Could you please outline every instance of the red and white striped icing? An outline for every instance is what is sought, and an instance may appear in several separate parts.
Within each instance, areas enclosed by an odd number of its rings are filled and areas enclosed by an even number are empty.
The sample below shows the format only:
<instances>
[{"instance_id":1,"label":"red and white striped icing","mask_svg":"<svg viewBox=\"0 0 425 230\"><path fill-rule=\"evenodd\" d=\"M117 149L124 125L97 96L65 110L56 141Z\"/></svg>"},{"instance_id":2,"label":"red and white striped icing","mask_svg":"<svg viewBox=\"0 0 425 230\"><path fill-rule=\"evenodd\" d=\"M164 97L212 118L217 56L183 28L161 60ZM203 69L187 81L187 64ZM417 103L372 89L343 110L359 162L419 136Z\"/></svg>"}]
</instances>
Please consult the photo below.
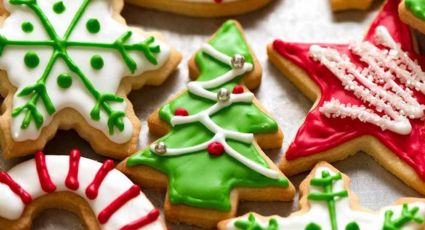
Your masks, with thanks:
<instances>
[{"instance_id":1,"label":"red and white striped icing","mask_svg":"<svg viewBox=\"0 0 425 230\"><path fill-rule=\"evenodd\" d=\"M63 155L51 155L45 156L42 152L38 152L33 159L22 163L16 166L7 172L0 172L0 217L11 220L19 219L23 213L26 206L33 200L41 196L54 192L68 191L76 194L84 198L90 206L95 214L102 229L108 230L157 229L164 229L159 219L159 212L150 202L140 190L138 186L133 184L126 176L114 168L114 161L108 160L102 164L96 161L80 157L78 150L73 150L69 156Z\"/></svg>"}]
</instances>

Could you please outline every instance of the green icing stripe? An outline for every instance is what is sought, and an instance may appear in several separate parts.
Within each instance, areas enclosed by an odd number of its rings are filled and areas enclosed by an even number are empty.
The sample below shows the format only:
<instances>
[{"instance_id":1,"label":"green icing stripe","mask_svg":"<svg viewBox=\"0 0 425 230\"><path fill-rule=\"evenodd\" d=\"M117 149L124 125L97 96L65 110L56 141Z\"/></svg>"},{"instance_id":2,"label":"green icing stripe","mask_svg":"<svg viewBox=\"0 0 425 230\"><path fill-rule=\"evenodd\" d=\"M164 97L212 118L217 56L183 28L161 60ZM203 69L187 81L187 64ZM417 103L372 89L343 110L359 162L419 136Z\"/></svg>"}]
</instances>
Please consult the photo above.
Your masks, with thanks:
<instances>
[{"instance_id":1,"label":"green icing stripe","mask_svg":"<svg viewBox=\"0 0 425 230\"><path fill-rule=\"evenodd\" d=\"M236 187L250 187L257 188L273 186L284 187L288 186L287 178L272 179L264 176L252 170L225 153L219 157L209 155L207 150L178 156L160 156L151 151L149 147L127 159L127 166L147 165L168 175L169 179L169 198L172 204L182 204L190 206L227 211L231 210L230 195L231 190ZM278 130L277 123L252 103L238 103L224 109L215 114L210 118L223 128L248 133L272 133ZM253 59L242 35L234 21L227 21L208 43L218 50L230 56L241 54L245 56L247 62L253 63ZM168 134L159 140L165 142L168 148L179 148L193 146L209 140L215 135L200 123L191 123L175 126ZM160 118L169 122L174 115L174 111L178 108L184 108L191 114L195 114L208 108L216 103L186 92L160 109ZM195 57L196 63L201 73L197 81L205 81L213 79L229 71L230 67L218 61L202 52L198 52ZM268 164L262 157L253 143L247 144L228 139L227 143L238 152L262 166L268 168ZM212 90L216 91L220 88L224 87L230 90L239 82L240 77Z\"/></svg>"},{"instance_id":2,"label":"green icing stripe","mask_svg":"<svg viewBox=\"0 0 425 230\"><path fill-rule=\"evenodd\" d=\"M425 0L405 0L405 5L408 10L414 15L422 20L425 20Z\"/></svg>"}]
</instances>

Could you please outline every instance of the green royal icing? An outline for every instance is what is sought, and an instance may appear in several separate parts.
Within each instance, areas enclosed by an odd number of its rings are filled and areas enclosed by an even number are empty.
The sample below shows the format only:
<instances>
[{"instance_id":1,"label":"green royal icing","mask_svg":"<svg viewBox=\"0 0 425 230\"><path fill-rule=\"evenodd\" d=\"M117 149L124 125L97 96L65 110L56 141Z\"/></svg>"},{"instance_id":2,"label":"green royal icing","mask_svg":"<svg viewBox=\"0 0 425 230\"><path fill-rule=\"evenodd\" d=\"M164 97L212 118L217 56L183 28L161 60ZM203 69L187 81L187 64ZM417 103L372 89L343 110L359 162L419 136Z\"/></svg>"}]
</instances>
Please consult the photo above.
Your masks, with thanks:
<instances>
[{"instance_id":1,"label":"green royal icing","mask_svg":"<svg viewBox=\"0 0 425 230\"><path fill-rule=\"evenodd\" d=\"M229 211L231 207L230 200L230 191L236 187L262 187L273 186L288 187L288 182L286 178L270 179L252 170L230 156L226 154L216 157L209 155L207 150L173 157L156 155L149 147L128 159L127 166L148 165L166 174L169 178L169 201L174 204L182 204L196 207L216 209L223 211ZM212 120L221 127L226 129L249 133L272 133L278 130L277 123L264 113L252 103L236 103L211 116ZM209 43L218 50L230 56L241 54L245 56L247 62L253 63L252 57L241 33L234 22L229 21L222 26ZM215 135L198 122L175 126L170 132L159 140L166 143L168 148L178 148L192 146L208 141ZM208 108L216 103L186 92L162 107L159 113L162 120L169 122L177 108L183 107L191 114L195 114ZM197 80L204 81L213 79L229 71L230 67L199 51L194 58L201 74ZM259 164L268 168L268 165L259 153L254 144L247 144L228 139L227 143L238 152ZM214 91L224 87L230 90L239 82L240 76L234 80L218 87Z\"/></svg>"},{"instance_id":2,"label":"green royal icing","mask_svg":"<svg viewBox=\"0 0 425 230\"><path fill-rule=\"evenodd\" d=\"M28 22L23 22L21 25L22 32L23 30L25 33L29 33L33 31L34 28L32 23Z\"/></svg>"},{"instance_id":3,"label":"green royal icing","mask_svg":"<svg viewBox=\"0 0 425 230\"><path fill-rule=\"evenodd\" d=\"M10 4L28 7L37 16L50 40L39 40L35 41L27 40L10 40L0 34L0 57L7 46L34 47L49 47L53 49L53 53L47 63L42 75L34 85L28 86L18 93L18 96L31 96L30 100L23 106L16 108L12 111L12 116L15 117L24 112L25 116L21 125L21 129L26 129L32 120L35 122L37 128L41 128L44 121L43 115L39 111L37 105L40 99L49 115L51 115L56 111L55 107L51 101L46 88L46 82L57 60L62 59L67 66L81 81L87 90L96 100L96 105L91 111L90 115L93 120L100 120L100 110L104 110L108 117L108 128L111 135L114 133L114 127L117 127L120 132L124 130L123 116L125 118L125 113L121 111L117 111L112 108L109 103L112 102L123 103L124 99L112 93L102 93L91 83L89 79L71 58L68 54L67 48L72 47L80 47L116 50L122 57L124 62L132 73L136 71L137 65L133 58L130 56L129 51L137 51L142 52L146 59L153 64L158 64L154 54L160 52L160 47L153 44L155 40L154 37L150 37L142 42L131 44L126 43L132 37L132 32L128 31L124 33L112 43L73 41L68 40L91 1L89 0L84 0L71 21L63 37L60 37L47 17L35 0L10 0ZM29 51L24 58L25 65L30 68L38 67L39 59L36 53ZM60 13L64 11L65 7L62 1L54 3L53 9L56 13ZM97 67L100 66L97 60Z\"/></svg>"},{"instance_id":4,"label":"green royal icing","mask_svg":"<svg viewBox=\"0 0 425 230\"><path fill-rule=\"evenodd\" d=\"M310 223L306 226L305 230L321 230L321 227L318 225L314 223Z\"/></svg>"},{"instance_id":5,"label":"green royal icing","mask_svg":"<svg viewBox=\"0 0 425 230\"><path fill-rule=\"evenodd\" d=\"M37 67L39 65L40 61L40 60L37 54L33 51L30 51L26 53L24 57L24 62L27 67L32 69Z\"/></svg>"},{"instance_id":6,"label":"green royal icing","mask_svg":"<svg viewBox=\"0 0 425 230\"><path fill-rule=\"evenodd\" d=\"M337 199L347 197L348 193L346 190L338 191L337 192L333 191L333 184L337 181L342 179L340 172L332 176L330 174L328 171L322 171L321 178L314 178L310 180L310 185L323 188L323 192L314 192L309 194L308 197L309 200L318 201L326 201L329 213L332 230L338 230L338 227L336 213L336 207L335 207Z\"/></svg>"},{"instance_id":7,"label":"green royal icing","mask_svg":"<svg viewBox=\"0 0 425 230\"><path fill-rule=\"evenodd\" d=\"M406 225L412 222L414 222L420 224L424 222L424 218L422 216L416 215L419 210L419 208L418 207L414 207L410 209L409 210L408 204L403 204L402 210L399 217L397 218L393 218L394 213L391 209L385 212L385 216L384 225L382 229L385 230L400 230Z\"/></svg>"},{"instance_id":8,"label":"green royal icing","mask_svg":"<svg viewBox=\"0 0 425 230\"><path fill-rule=\"evenodd\" d=\"M64 5L63 1L58 1L60 2L56 2L53 6L53 11L58 14L59 14L63 13L66 9L65 5Z\"/></svg>"},{"instance_id":9,"label":"green royal icing","mask_svg":"<svg viewBox=\"0 0 425 230\"><path fill-rule=\"evenodd\" d=\"M95 55L91 58L90 63L93 69L98 70L99 70L103 68L104 64L103 58L99 55Z\"/></svg>"},{"instance_id":10,"label":"green royal icing","mask_svg":"<svg viewBox=\"0 0 425 230\"><path fill-rule=\"evenodd\" d=\"M101 26L98 20L93 18L91 19L89 19L86 24L86 27L89 32L94 34L99 32L101 27Z\"/></svg>"},{"instance_id":11,"label":"green royal icing","mask_svg":"<svg viewBox=\"0 0 425 230\"><path fill-rule=\"evenodd\" d=\"M239 220L234 223L235 227L236 227L242 230L278 230L278 224L277 220L273 218L269 220L268 226L266 227L261 226L257 221L252 213L250 213L248 217L248 220ZM312 230L314 229L309 229Z\"/></svg>"},{"instance_id":12,"label":"green royal icing","mask_svg":"<svg viewBox=\"0 0 425 230\"><path fill-rule=\"evenodd\" d=\"M57 79L57 83L61 88L65 89L69 88L72 84L72 79L71 75L70 75L67 73L63 73L59 75Z\"/></svg>"},{"instance_id":13,"label":"green royal icing","mask_svg":"<svg viewBox=\"0 0 425 230\"><path fill-rule=\"evenodd\" d=\"M405 5L408 10L414 15L419 18L423 20L425 20L425 0L405 0Z\"/></svg>"}]
</instances>

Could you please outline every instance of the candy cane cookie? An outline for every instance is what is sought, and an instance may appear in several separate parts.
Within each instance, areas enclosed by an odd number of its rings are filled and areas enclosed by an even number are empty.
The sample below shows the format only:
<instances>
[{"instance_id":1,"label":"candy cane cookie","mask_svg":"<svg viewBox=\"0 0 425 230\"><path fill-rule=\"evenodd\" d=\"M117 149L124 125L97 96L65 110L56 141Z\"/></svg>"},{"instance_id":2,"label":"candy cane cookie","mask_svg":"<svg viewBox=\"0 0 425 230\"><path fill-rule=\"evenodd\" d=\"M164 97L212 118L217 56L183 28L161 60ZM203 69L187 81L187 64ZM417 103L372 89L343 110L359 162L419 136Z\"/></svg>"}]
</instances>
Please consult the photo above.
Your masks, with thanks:
<instances>
[{"instance_id":1,"label":"candy cane cookie","mask_svg":"<svg viewBox=\"0 0 425 230\"><path fill-rule=\"evenodd\" d=\"M34 217L44 209L53 208L65 209L78 215L86 229L123 230L148 229L153 230L166 229L159 216L160 212L155 208L141 191L139 186L135 185L123 174L114 168L114 162L108 159L102 164L93 160L81 157L78 150L74 150L68 155L45 155L41 152L35 153L35 158L17 165L7 172L0 172L0 223L1 229L17 230L30 229Z\"/></svg>"}]
</instances>

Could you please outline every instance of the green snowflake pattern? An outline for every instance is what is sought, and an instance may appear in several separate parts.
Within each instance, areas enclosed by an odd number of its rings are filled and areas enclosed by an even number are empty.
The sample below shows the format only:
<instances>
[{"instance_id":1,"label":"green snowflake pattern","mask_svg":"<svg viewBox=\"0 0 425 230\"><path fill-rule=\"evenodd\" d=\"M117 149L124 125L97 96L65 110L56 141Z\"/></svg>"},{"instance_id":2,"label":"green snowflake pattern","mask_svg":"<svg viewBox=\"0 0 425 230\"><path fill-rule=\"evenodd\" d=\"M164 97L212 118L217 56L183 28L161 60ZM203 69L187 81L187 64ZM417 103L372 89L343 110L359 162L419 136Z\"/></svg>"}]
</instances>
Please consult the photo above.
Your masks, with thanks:
<instances>
[{"instance_id":1,"label":"green snowflake pattern","mask_svg":"<svg viewBox=\"0 0 425 230\"><path fill-rule=\"evenodd\" d=\"M71 47L92 48L110 50L118 52L131 73L134 73L137 69L137 63L129 54L130 51L136 51L141 52L148 61L153 64L158 64L155 54L160 53L160 46L154 44L154 37L149 37L143 41L138 43L130 43L128 42L132 35L132 31L125 32L112 43L91 42L81 41L73 41L69 39L91 1L92 0L83 0L81 5L72 19L64 35L60 37L54 27L36 0L10 0L9 3L16 6L26 7L34 13L40 21L49 39L33 41L29 40L11 40L0 34L0 56L2 55L5 48L9 46L37 48L46 47L53 49L53 52L42 74L35 83L26 87L16 94L20 97L30 97L26 104L16 108L12 112L12 116L16 117L22 113L26 114L25 115L21 125L21 129L26 129L30 124L33 121L38 129L43 125L45 119L40 111L39 105L40 101L49 115L53 115L57 111L52 102L46 87L46 83L52 70L59 59L62 59L70 71L75 74L96 102L95 106L91 110L90 116L94 121L99 121L101 110L107 114L108 118L107 124L110 135L114 134L114 127L123 132L124 128L123 116L125 118L125 112L114 110L110 104L112 102L123 103L124 99L113 93L100 92L87 76L68 54L67 49ZM27 68L35 68L40 64L40 59L36 52L32 51L28 51L23 59ZM67 73L63 73L58 76L57 83L60 87L65 89L72 86L72 77ZM101 27L99 21L94 18L87 21L86 25L87 31L93 34L100 32ZM104 65L102 57L98 55L94 55L91 59L90 63L93 69L101 69ZM61 0L53 5L53 12L59 14L65 11L66 7ZM31 33L34 29L32 22L24 22L21 26L22 31L26 33Z\"/></svg>"}]
</instances>

